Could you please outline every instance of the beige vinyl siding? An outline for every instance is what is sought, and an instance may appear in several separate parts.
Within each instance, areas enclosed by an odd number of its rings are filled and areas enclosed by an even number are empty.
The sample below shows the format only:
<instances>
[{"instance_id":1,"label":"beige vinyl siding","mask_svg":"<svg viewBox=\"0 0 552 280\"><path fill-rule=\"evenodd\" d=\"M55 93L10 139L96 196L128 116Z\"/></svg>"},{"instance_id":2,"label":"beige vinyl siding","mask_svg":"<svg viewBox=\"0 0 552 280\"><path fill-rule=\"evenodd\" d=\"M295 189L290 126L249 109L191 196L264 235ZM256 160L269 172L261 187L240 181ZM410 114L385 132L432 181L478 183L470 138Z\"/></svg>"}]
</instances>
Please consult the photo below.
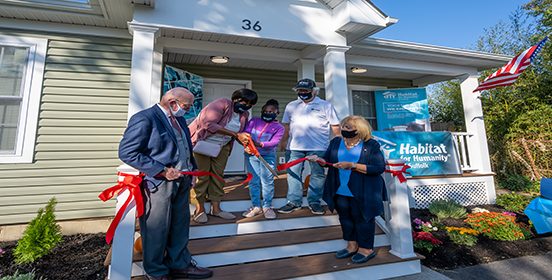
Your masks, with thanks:
<instances>
[{"instance_id":1,"label":"beige vinyl siding","mask_svg":"<svg viewBox=\"0 0 552 280\"><path fill-rule=\"evenodd\" d=\"M117 155L118 145L126 126L128 106L128 93L130 77L131 51L131 40L123 39L43 33L32 33L14 30L2 30L0 34L5 35L48 38L48 44L34 161L32 164L0 164L0 225L26 223L35 217L37 209L43 207L53 195L58 199L56 214L59 220L112 216L115 210L115 201L103 202L97 197L101 191L116 184L116 169L121 163Z\"/></svg>"}]
</instances>

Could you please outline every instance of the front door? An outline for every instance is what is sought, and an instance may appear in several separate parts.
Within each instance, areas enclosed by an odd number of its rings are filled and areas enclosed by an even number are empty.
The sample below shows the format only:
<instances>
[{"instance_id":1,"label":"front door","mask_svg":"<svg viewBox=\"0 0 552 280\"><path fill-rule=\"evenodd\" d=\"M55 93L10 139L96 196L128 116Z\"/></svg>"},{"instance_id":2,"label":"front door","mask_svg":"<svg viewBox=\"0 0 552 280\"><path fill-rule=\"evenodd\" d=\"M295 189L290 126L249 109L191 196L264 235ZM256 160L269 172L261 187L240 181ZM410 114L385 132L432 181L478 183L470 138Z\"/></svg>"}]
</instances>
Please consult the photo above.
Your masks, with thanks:
<instances>
[{"instance_id":1,"label":"front door","mask_svg":"<svg viewBox=\"0 0 552 280\"><path fill-rule=\"evenodd\" d=\"M219 98L226 98L230 99L233 92L238 89L247 87L247 83L243 82L213 80L205 79L203 91L203 107L204 107L211 102ZM227 175L246 174L246 166L243 146L234 141L233 149L227 163L224 173Z\"/></svg>"}]
</instances>

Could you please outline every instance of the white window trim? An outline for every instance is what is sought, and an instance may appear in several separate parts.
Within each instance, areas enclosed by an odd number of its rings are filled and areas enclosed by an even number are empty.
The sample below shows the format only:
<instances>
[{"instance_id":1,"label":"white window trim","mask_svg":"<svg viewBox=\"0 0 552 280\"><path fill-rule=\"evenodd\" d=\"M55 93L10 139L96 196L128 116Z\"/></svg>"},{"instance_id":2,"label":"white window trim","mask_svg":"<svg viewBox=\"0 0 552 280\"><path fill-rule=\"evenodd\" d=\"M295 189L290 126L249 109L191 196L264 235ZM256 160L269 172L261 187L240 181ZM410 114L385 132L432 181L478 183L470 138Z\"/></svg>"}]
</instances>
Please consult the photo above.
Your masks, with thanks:
<instances>
[{"instance_id":1,"label":"white window trim","mask_svg":"<svg viewBox=\"0 0 552 280\"><path fill-rule=\"evenodd\" d=\"M29 53L24 80L22 84L23 90L23 95L21 103L21 108L16 139L15 154L0 154L0 163L32 163L33 161L36 140L39 110L47 48L48 39L0 35L0 44L18 47L29 47Z\"/></svg>"},{"instance_id":2,"label":"white window trim","mask_svg":"<svg viewBox=\"0 0 552 280\"><path fill-rule=\"evenodd\" d=\"M350 114L353 114L353 103L352 92L356 90L361 91L367 91L384 90L388 88L385 86L376 86L356 85L349 85L348 88L348 95L349 107L351 111Z\"/></svg>"}]
</instances>

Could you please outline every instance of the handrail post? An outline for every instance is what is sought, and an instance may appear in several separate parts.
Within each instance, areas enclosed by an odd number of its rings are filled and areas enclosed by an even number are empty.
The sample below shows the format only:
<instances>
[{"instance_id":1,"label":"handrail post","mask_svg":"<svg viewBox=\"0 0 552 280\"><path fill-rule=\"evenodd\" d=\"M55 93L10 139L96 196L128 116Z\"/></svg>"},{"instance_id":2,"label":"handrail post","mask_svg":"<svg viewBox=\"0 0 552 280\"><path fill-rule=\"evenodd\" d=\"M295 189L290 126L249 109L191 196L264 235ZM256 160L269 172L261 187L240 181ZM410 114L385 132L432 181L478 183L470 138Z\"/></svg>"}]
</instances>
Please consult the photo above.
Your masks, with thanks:
<instances>
[{"instance_id":1,"label":"handrail post","mask_svg":"<svg viewBox=\"0 0 552 280\"><path fill-rule=\"evenodd\" d=\"M401 183L398 177L395 176L391 173L385 172L384 177L389 197L388 212L385 217L390 236L391 250L388 252L402 259L415 257L418 256L414 253L411 227L409 202L408 187L406 182ZM402 159L387 159L387 169L391 171L401 171L406 162L406 161Z\"/></svg>"},{"instance_id":2,"label":"handrail post","mask_svg":"<svg viewBox=\"0 0 552 280\"><path fill-rule=\"evenodd\" d=\"M121 220L116 228L112 242L112 249L111 264L109 270L108 279L113 280L130 280L132 272L132 263L134 239L136 215L136 203L134 198L127 207ZM119 210L123 205L130 194L129 189L125 189L117 195L117 199L116 214ZM122 165L117 168L118 172L134 175L139 175L139 171L127 165ZM119 176L119 181L123 180L125 176Z\"/></svg>"}]
</instances>

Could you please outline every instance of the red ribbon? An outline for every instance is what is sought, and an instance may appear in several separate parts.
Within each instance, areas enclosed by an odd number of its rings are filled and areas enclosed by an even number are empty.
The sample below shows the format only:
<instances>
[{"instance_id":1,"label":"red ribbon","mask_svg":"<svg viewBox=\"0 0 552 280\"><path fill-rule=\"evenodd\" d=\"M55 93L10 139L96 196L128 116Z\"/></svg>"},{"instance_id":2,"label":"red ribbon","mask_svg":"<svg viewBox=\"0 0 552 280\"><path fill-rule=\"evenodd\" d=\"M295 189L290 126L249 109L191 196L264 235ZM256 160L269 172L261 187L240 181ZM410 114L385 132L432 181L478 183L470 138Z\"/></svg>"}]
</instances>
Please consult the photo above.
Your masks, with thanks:
<instances>
[{"instance_id":1,"label":"red ribbon","mask_svg":"<svg viewBox=\"0 0 552 280\"><path fill-rule=\"evenodd\" d=\"M230 183L222 179L215 174L205 171L188 171L186 172L181 172L182 175L186 175L197 176L197 177L202 176L213 176L217 178L219 180L225 183ZM249 182L252 178L254 176L250 173L247 173L247 177L248 178L239 184L244 184ZM153 177L164 177L163 175L159 174Z\"/></svg>"},{"instance_id":2,"label":"red ribbon","mask_svg":"<svg viewBox=\"0 0 552 280\"><path fill-rule=\"evenodd\" d=\"M115 195L121 192L126 188L131 192L123 205L118 211L114 219L110 225L106 234L106 242L109 244L113 238L116 229L119 223L122 218L127 207L134 197L136 203L137 213L137 217L143 216L143 200L141 191L140 186L143 179L143 174L137 175L132 175L119 172L118 175L121 176L125 176L123 181L119 181L117 185L114 186L103 191L98 197L104 202L110 199Z\"/></svg>"},{"instance_id":3,"label":"red ribbon","mask_svg":"<svg viewBox=\"0 0 552 280\"><path fill-rule=\"evenodd\" d=\"M130 192L130 194L126 201L116 214L115 218L111 223L106 234L106 242L109 244L113 239L115 231L119 224L123 216L126 209L134 197L136 202L137 214L136 218L137 218L143 215L143 200L140 188L141 183L143 180L144 174L134 175L118 172L118 176L125 176L123 180L118 182L118 184L103 191L99 196L100 199L105 202L121 192L127 187ZM189 172L182 172L182 175L201 176L213 176L225 183L228 183L215 174L205 171L191 171ZM247 179L240 184L248 183L251 180L253 175L251 173L247 173ZM159 174L154 177L164 177L163 175Z\"/></svg>"},{"instance_id":4,"label":"red ribbon","mask_svg":"<svg viewBox=\"0 0 552 280\"><path fill-rule=\"evenodd\" d=\"M402 169L398 171L394 171L386 169L385 172L388 173L392 173L393 178L394 177L398 177L399 181L402 183L406 182L408 180L404 177L403 173L405 173L411 175L409 172L406 172L406 169L412 168L410 166L401 164L392 164L386 163L386 165L391 166L403 166L403 168Z\"/></svg>"},{"instance_id":5,"label":"red ribbon","mask_svg":"<svg viewBox=\"0 0 552 280\"><path fill-rule=\"evenodd\" d=\"M278 165L277 168L278 171L283 171L281 170L287 169L300 163L306 160L308 158L304 157L306 158L301 158L284 164ZM334 165L331 163L321 161L317 161L317 162L328 165Z\"/></svg>"}]
</instances>

